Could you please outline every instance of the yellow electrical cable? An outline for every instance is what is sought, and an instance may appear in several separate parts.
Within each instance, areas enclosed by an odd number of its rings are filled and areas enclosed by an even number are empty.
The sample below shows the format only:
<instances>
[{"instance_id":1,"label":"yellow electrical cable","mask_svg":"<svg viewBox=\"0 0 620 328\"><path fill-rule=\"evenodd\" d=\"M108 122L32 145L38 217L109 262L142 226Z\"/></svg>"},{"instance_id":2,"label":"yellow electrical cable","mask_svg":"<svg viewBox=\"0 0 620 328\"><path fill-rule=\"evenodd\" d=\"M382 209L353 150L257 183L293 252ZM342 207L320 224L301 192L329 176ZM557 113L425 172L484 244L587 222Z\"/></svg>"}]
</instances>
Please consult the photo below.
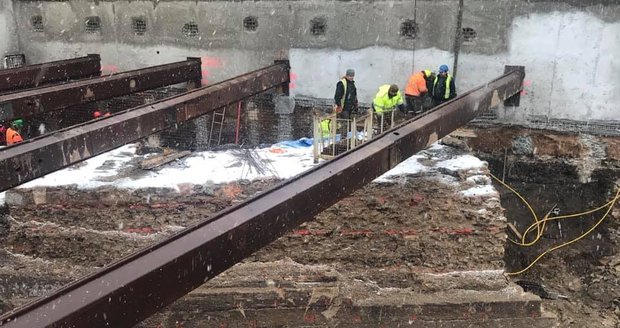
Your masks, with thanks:
<instances>
[{"instance_id":1,"label":"yellow electrical cable","mask_svg":"<svg viewBox=\"0 0 620 328\"><path fill-rule=\"evenodd\" d=\"M508 240L515 244L525 247L533 245L540 240L545 228L547 221L556 220L578 217L596 212L608 206L609 207L601 219L592 227L581 235L574 239L551 248L541 254L525 268L518 272L506 273L506 275L518 275L527 271L543 257L548 253L576 242L584 238L599 226L609 214L620 197L620 187L618 190L614 198L601 206L593 209L582 212L554 217L549 217L550 213L549 211L542 220L539 220L535 212L527 200L515 190L489 172L491 177L515 194L520 199L524 202L532 214L535 222L530 225L522 235L520 243L508 238ZM536 238L531 242L525 243L526 236L534 229L534 225L537 231Z\"/></svg>"},{"instance_id":2,"label":"yellow electrical cable","mask_svg":"<svg viewBox=\"0 0 620 328\"><path fill-rule=\"evenodd\" d=\"M548 221L565 219L578 217L596 212L607 207L608 206L614 201L614 198L603 205L599 207L583 212L565 215L545 218L543 221ZM524 234L525 235L529 234L529 233L537 223L532 223L526 230Z\"/></svg>"},{"instance_id":3,"label":"yellow electrical cable","mask_svg":"<svg viewBox=\"0 0 620 328\"><path fill-rule=\"evenodd\" d=\"M493 175L493 174L489 173L490 176L501 184L516 195L522 202L526 204L526 205L530 211L536 223L540 222L539 221L537 215L527 200L523 197L515 190L505 183ZM515 243L519 245L524 244L525 244L525 235L523 235L522 238L521 243ZM539 235L541 234L540 227L541 226L537 226L538 232L537 234Z\"/></svg>"},{"instance_id":4,"label":"yellow electrical cable","mask_svg":"<svg viewBox=\"0 0 620 328\"><path fill-rule=\"evenodd\" d=\"M553 247L547 250L541 254L525 268L516 272L504 273L509 276L522 274L530 269L534 265L543 257L549 253L563 247L567 246L580 240L584 238L598 227L605 219L609 214L614 207L615 203L620 197L620 188L618 188L616 195L609 205L609 207L601 219L592 227L584 233L576 238L564 243Z\"/></svg>"}]
</instances>

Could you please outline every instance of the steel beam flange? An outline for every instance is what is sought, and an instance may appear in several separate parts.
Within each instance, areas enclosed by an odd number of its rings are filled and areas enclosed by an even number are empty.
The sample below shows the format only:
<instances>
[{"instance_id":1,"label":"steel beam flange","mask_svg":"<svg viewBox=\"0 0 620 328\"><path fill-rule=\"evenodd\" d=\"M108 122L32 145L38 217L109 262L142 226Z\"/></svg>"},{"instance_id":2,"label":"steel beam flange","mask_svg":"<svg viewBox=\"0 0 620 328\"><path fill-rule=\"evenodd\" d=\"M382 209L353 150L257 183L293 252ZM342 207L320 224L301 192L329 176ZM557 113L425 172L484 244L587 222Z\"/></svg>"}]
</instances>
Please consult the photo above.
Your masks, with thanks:
<instances>
[{"instance_id":1,"label":"steel beam flange","mask_svg":"<svg viewBox=\"0 0 620 328\"><path fill-rule=\"evenodd\" d=\"M12 69L0 70L0 94L27 88L31 88L53 83L99 76L101 72L100 56L97 54L92 54L83 57L32 65Z\"/></svg>"},{"instance_id":2,"label":"steel beam flange","mask_svg":"<svg viewBox=\"0 0 620 328\"><path fill-rule=\"evenodd\" d=\"M91 79L71 82L2 95L0 95L0 121L5 121L17 118L22 118L41 113L58 110L72 106L103 100L170 85L202 79L200 58L191 58L185 61L150 67L142 69L103 76Z\"/></svg>"}]
</instances>

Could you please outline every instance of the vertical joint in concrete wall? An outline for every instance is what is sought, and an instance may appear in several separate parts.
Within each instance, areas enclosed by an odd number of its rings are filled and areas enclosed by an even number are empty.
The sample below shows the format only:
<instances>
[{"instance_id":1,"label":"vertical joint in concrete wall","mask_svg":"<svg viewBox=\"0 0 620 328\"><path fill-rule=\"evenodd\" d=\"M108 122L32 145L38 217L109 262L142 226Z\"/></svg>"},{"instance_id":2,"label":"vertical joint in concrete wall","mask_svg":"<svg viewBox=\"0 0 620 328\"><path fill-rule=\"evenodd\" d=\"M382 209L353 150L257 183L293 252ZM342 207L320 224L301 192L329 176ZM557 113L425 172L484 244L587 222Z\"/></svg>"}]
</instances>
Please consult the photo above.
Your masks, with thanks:
<instances>
[{"instance_id":1,"label":"vertical joint in concrete wall","mask_svg":"<svg viewBox=\"0 0 620 328\"><path fill-rule=\"evenodd\" d=\"M280 93L287 96L289 95L289 85L290 79L286 82L280 85L277 90ZM290 62L287 58L286 60L276 60L275 59L274 64L285 64L290 77Z\"/></svg>"},{"instance_id":2,"label":"vertical joint in concrete wall","mask_svg":"<svg viewBox=\"0 0 620 328\"><path fill-rule=\"evenodd\" d=\"M458 59L460 51L462 39L462 21L464 6L464 0L459 0L459 8L457 16L457 20L455 36L453 51L454 52L453 75L456 79L458 68Z\"/></svg>"},{"instance_id":3,"label":"vertical joint in concrete wall","mask_svg":"<svg viewBox=\"0 0 620 328\"><path fill-rule=\"evenodd\" d=\"M504 101L504 106L517 107L520 105L520 98L521 92L518 92ZM506 74L513 71L520 71L523 75L524 78L525 76L525 67L523 66L506 65L505 68L504 74Z\"/></svg>"}]
</instances>

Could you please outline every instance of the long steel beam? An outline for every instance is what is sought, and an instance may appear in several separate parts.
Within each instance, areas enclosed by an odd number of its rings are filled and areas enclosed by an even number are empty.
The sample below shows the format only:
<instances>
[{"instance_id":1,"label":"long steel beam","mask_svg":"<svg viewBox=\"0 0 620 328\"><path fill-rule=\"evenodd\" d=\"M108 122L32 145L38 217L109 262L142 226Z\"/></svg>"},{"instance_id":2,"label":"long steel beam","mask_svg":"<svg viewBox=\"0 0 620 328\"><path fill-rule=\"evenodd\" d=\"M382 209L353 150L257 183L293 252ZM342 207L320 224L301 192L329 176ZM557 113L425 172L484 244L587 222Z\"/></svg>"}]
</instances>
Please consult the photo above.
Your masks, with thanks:
<instances>
[{"instance_id":1,"label":"long steel beam","mask_svg":"<svg viewBox=\"0 0 620 328\"><path fill-rule=\"evenodd\" d=\"M520 70L506 74L441 106L429 114L401 125L385 133L376 139L323 164L239 205L225 210L163 241L127 257L44 298L0 318L5 327L130 327L191 291L301 223L310 219L342 198L365 185L403 160L426 147L475 117L477 113L496 105L520 91L524 74Z\"/></svg>"},{"instance_id":2,"label":"long steel beam","mask_svg":"<svg viewBox=\"0 0 620 328\"><path fill-rule=\"evenodd\" d=\"M90 79L71 82L63 84L27 90L10 94L0 95L0 121L27 117L35 114L57 110L76 105L93 102L169 85L190 81L195 82L201 80L201 63L200 58L189 58L185 61L157 66Z\"/></svg>"},{"instance_id":3,"label":"long steel beam","mask_svg":"<svg viewBox=\"0 0 620 328\"><path fill-rule=\"evenodd\" d=\"M131 142L135 141L172 126L177 123L183 122L274 87L289 83L289 64L277 64L217 84L192 90L181 95L125 111L104 119L89 122L58 131L49 135L34 139L0 150L0 191L2 191Z\"/></svg>"},{"instance_id":4,"label":"long steel beam","mask_svg":"<svg viewBox=\"0 0 620 328\"><path fill-rule=\"evenodd\" d=\"M0 70L0 93L4 93L16 90L35 87L51 83L99 76L101 72L100 56L97 54L89 54L88 56L64 60L49 62L21 67L12 69Z\"/></svg>"}]
</instances>

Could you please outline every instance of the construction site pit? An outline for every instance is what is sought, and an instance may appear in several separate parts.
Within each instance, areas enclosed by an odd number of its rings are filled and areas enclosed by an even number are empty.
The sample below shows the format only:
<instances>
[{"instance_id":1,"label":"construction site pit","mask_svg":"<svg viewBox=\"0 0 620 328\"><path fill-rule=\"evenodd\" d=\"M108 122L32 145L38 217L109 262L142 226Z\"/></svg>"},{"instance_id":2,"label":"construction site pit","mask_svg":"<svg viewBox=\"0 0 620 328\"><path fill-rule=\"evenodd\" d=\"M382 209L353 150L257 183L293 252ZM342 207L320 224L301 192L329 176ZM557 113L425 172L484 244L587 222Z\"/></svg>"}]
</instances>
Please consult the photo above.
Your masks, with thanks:
<instances>
[{"instance_id":1,"label":"construction site pit","mask_svg":"<svg viewBox=\"0 0 620 328\"><path fill-rule=\"evenodd\" d=\"M538 241L527 247L512 243L535 221L528 207L507 185L527 200L539 218L583 212L608 203L616 195L620 164L620 142L615 138L508 127L479 127L471 125L456 132L401 163L397 167L208 282L141 323L137 327L558 327L620 327L620 233L617 209L605 209L574 218L549 221L544 230L526 235L528 245L539 235ZM273 187L285 179L313 167L312 150L277 144L267 148L186 153L169 163L146 171L144 164L151 155L136 155L132 144L6 192L0 220L0 310L3 314L149 245ZM577 242L551 252L522 274L509 275L524 269L546 250L589 232Z\"/></svg>"}]
</instances>

